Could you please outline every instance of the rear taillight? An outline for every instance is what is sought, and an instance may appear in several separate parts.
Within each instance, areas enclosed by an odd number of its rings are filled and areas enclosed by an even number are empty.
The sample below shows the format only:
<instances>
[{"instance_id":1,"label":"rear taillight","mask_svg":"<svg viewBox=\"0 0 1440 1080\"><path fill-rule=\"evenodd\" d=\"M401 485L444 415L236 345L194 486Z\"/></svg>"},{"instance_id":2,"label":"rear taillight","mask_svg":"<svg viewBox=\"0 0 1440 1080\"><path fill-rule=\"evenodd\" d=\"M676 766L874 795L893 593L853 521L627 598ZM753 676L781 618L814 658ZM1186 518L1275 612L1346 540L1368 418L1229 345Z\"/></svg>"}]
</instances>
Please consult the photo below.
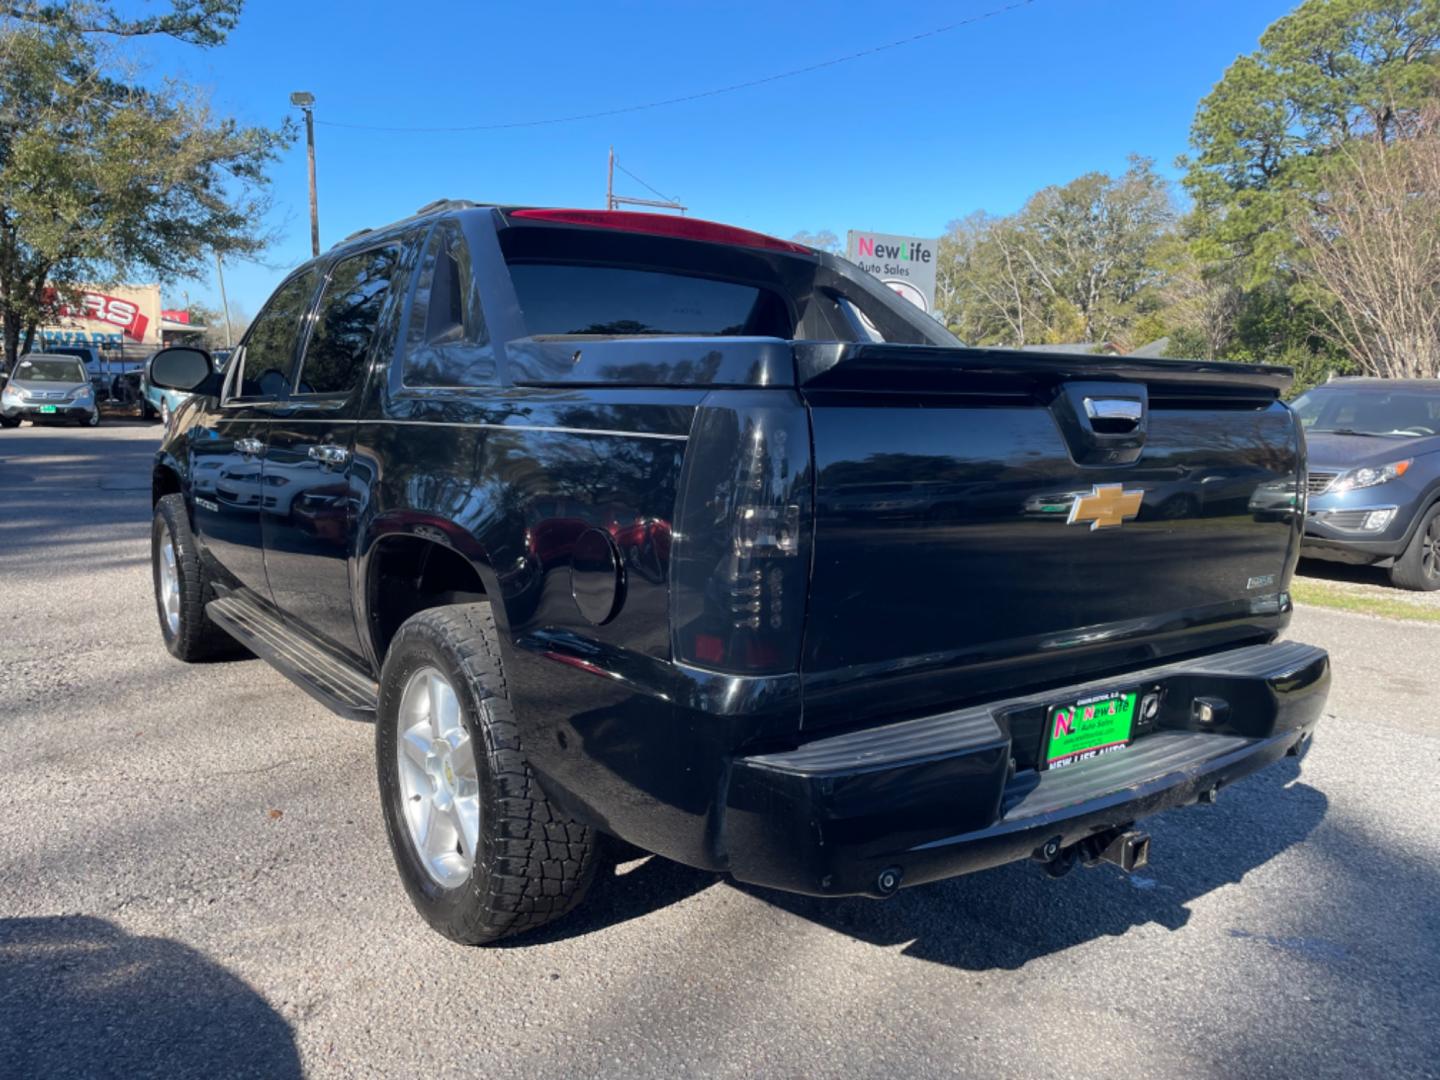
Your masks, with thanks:
<instances>
[{"instance_id":1,"label":"rear taillight","mask_svg":"<svg viewBox=\"0 0 1440 1080\"><path fill-rule=\"evenodd\" d=\"M723 391L709 394L696 412L685 457L673 537L671 606L673 646L675 658L701 667L742 674L771 674L797 670L805 611L812 515L810 440L806 410L797 395L783 391Z\"/></svg>"}]
</instances>

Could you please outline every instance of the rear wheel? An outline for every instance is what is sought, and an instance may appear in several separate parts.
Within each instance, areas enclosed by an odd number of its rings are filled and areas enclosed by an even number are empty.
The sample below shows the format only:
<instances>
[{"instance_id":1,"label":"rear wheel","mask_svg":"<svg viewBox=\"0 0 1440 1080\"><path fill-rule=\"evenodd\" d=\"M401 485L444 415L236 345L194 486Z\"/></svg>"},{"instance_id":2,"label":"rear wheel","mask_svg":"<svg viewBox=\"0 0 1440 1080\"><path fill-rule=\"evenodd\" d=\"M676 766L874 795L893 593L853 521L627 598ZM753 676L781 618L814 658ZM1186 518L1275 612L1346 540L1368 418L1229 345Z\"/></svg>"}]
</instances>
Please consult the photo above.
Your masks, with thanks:
<instances>
[{"instance_id":1,"label":"rear wheel","mask_svg":"<svg viewBox=\"0 0 1440 1080\"><path fill-rule=\"evenodd\" d=\"M1404 553L1395 561L1390 571L1390 581L1398 587L1418 591L1432 591L1440 589L1440 503L1429 509L1422 517Z\"/></svg>"},{"instance_id":2,"label":"rear wheel","mask_svg":"<svg viewBox=\"0 0 1440 1080\"><path fill-rule=\"evenodd\" d=\"M243 650L233 638L211 621L203 608L215 595L212 583L199 557L196 543L190 529L183 496L171 493L157 502L152 523L152 567L158 615L166 647L176 658L189 662L243 654Z\"/></svg>"},{"instance_id":3,"label":"rear wheel","mask_svg":"<svg viewBox=\"0 0 1440 1080\"><path fill-rule=\"evenodd\" d=\"M21 417L0 417L0 427L7 428L15 428L20 426L21 422Z\"/></svg>"},{"instance_id":4,"label":"rear wheel","mask_svg":"<svg viewBox=\"0 0 1440 1080\"><path fill-rule=\"evenodd\" d=\"M430 609L404 622L388 650L382 674L377 729L377 770L387 834L400 877L415 907L433 928L458 943L483 944L542 926L564 915L580 901L595 875L597 839L591 829L567 818L546 799L524 757L502 669L492 614L487 602Z\"/></svg>"}]
</instances>

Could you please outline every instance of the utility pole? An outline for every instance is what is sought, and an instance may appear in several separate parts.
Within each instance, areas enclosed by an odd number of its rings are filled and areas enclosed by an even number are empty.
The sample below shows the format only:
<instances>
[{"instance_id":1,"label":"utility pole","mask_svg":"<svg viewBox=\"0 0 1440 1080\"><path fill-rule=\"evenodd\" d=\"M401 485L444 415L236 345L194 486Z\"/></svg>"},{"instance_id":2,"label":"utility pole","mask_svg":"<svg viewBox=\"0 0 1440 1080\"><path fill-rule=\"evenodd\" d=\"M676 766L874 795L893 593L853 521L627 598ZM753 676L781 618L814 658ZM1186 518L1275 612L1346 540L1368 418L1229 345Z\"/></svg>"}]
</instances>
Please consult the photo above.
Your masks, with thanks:
<instances>
[{"instance_id":1,"label":"utility pole","mask_svg":"<svg viewBox=\"0 0 1440 1080\"><path fill-rule=\"evenodd\" d=\"M304 113L306 129L308 164L309 195L311 226L312 256L320 255L319 235L313 114L314 94L297 90L290 95L292 105L301 108Z\"/></svg>"},{"instance_id":2,"label":"utility pole","mask_svg":"<svg viewBox=\"0 0 1440 1080\"><path fill-rule=\"evenodd\" d=\"M222 300L222 306L225 323L225 343L227 349L232 347L231 334L231 322L223 276L223 270L220 255L217 248L214 253L219 287Z\"/></svg>"},{"instance_id":3,"label":"utility pole","mask_svg":"<svg viewBox=\"0 0 1440 1080\"><path fill-rule=\"evenodd\" d=\"M609 153L607 184L606 210L617 210L623 205L642 206L663 209L678 210L683 216L688 208L678 202L667 200L656 200L616 195L613 188L614 174L616 160L612 144Z\"/></svg>"}]
</instances>

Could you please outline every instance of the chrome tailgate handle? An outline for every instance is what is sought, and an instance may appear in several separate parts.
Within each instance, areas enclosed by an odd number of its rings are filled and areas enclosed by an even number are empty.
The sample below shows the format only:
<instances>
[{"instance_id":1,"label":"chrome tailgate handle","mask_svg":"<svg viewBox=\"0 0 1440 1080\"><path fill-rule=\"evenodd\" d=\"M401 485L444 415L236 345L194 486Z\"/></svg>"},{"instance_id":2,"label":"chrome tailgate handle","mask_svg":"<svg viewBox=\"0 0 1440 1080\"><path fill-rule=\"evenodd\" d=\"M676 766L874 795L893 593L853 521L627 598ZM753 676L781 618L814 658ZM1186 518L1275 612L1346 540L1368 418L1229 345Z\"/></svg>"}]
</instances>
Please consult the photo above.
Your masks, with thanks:
<instances>
[{"instance_id":1,"label":"chrome tailgate handle","mask_svg":"<svg viewBox=\"0 0 1440 1080\"><path fill-rule=\"evenodd\" d=\"M1074 462L1083 466L1112 466L1132 464L1140 458L1146 441L1149 418L1149 388L1142 382L1086 380L1065 382L1059 385L1050 406Z\"/></svg>"},{"instance_id":2,"label":"chrome tailgate handle","mask_svg":"<svg viewBox=\"0 0 1440 1080\"><path fill-rule=\"evenodd\" d=\"M1086 396L1083 400L1084 413L1092 422L1099 421L1115 432L1138 427L1144 415L1144 405L1141 400L1129 398L1101 398Z\"/></svg>"}]
</instances>

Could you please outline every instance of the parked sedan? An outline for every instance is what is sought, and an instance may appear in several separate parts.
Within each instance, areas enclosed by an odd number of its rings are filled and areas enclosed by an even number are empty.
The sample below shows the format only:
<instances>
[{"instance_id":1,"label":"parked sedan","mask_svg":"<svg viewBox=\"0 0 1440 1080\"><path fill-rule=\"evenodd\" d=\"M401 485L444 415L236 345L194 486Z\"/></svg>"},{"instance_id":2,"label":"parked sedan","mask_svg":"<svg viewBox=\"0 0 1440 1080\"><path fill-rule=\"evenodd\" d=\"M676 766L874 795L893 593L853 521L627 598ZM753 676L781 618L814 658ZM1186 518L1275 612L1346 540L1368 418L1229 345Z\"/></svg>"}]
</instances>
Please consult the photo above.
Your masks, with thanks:
<instances>
[{"instance_id":1,"label":"parked sedan","mask_svg":"<svg viewBox=\"0 0 1440 1080\"><path fill-rule=\"evenodd\" d=\"M77 357L32 353L21 357L0 395L0 424L6 427L17 427L24 418L37 422L69 420L88 426L98 426L100 415L93 388L84 364Z\"/></svg>"},{"instance_id":2,"label":"parked sedan","mask_svg":"<svg viewBox=\"0 0 1440 1080\"><path fill-rule=\"evenodd\" d=\"M1393 585L1418 591L1440 589L1440 380L1338 379L1302 394L1292 405L1305 428L1308 447L1308 505L1302 555L1347 563L1371 564L1387 568Z\"/></svg>"}]
</instances>

